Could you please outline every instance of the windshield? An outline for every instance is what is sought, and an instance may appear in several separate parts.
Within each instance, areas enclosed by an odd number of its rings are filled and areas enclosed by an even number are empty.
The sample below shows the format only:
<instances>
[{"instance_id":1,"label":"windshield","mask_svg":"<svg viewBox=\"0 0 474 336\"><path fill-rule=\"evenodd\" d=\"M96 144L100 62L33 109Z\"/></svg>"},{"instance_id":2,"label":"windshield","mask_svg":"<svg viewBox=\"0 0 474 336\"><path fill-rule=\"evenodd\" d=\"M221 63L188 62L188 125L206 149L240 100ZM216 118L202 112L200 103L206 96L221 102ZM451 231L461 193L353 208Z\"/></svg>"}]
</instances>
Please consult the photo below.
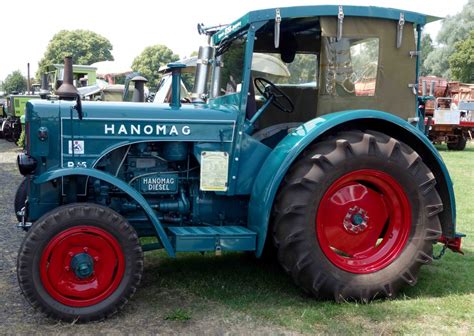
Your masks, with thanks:
<instances>
[{"instance_id":1,"label":"windshield","mask_svg":"<svg viewBox=\"0 0 474 336\"><path fill-rule=\"evenodd\" d=\"M222 55L222 59L223 65L221 69L221 77L219 91L219 96L240 92L242 84L242 75L244 59L245 39L239 38L234 41L230 44L228 48Z\"/></svg>"},{"instance_id":2,"label":"windshield","mask_svg":"<svg viewBox=\"0 0 474 336\"><path fill-rule=\"evenodd\" d=\"M280 54L276 53L253 53L252 70L252 75L254 78L259 77L265 78L278 85L300 85L304 84L308 86L316 86L317 80L318 58L316 54L296 53L293 61L288 63L284 62L281 58Z\"/></svg>"}]
</instances>

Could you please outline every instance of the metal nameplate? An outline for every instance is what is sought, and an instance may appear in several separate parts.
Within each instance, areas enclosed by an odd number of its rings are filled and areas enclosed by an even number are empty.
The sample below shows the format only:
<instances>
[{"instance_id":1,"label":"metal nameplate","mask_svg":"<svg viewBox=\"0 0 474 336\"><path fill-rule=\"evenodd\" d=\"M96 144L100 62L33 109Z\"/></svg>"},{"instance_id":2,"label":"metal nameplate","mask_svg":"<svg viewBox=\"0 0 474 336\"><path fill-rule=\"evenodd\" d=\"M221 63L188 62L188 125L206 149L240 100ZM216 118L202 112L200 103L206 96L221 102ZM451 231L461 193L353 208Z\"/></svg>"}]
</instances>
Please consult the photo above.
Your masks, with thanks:
<instances>
[{"instance_id":1,"label":"metal nameplate","mask_svg":"<svg viewBox=\"0 0 474 336\"><path fill-rule=\"evenodd\" d=\"M140 178L140 191L143 193L151 193L170 194L174 194L178 192L178 174L154 174L152 175L148 175Z\"/></svg>"}]
</instances>

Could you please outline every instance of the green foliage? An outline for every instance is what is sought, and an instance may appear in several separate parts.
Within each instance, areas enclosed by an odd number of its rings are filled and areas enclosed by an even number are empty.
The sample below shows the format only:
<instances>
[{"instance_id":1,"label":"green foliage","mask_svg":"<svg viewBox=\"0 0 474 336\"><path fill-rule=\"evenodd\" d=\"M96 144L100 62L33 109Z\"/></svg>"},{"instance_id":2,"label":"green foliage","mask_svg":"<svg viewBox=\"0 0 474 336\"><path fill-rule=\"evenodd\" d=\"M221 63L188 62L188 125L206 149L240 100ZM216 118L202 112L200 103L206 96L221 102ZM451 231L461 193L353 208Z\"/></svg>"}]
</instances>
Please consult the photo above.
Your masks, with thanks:
<instances>
[{"instance_id":1,"label":"green foliage","mask_svg":"<svg viewBox=\"0 0 474 336\"><path fill-rule=\"evenodd\" d=\"M375 79L377 74L377 70L379 55L379 38L369 38L361 41L351 42L351 46L350 50L352 65L352 70L355 78L352 80L355 82L365 79Z\"/></svg>"},{"instance_id":2,"label":"green foliage","mask_svg":"<svg viewBox=\"0 0 474 336\"><path fill-rule=\"evenodd\" d=\"M297 54L293 62L286 64L290 73L290 78L286 79L280 79L280 81L284 81L288 83L296 84L312 82L316 81L317 57L313 54Z\"/></svg>"},{"instance_id":3,"label":"green foliage","mask_svg":"<svg viewBox=\"0 0 474 336\"><path fill-rule=\"evenodd\" d=\"M147 84L151 91L155 91L159 83L161 76L158 72L160 67L167 64L171 62L177 61L179 59L178 55L174 54L172 50L167 47L163 45L154 45L148 47L144 49L142 53L134 59L132 66L133 70L138 72L148 79L148 83Z\"/></svg>"},{"instance_id":4,"label":"green foliage","mask_svg":"<svg viewBox=\"0 0 474 336\"><path fill-rule=\"evenodd\" d=\"M244 47L243 40L239 39L233 42L229 47L229 48L222 56L224 66L221 71L221 89L227 92L236 91L236 86L242 82L242 74L244 58Z\"/></svg>"},{"instance_id":5,"label":"green foliage","mask_svg":"<svg viewBox=\"0 0 474 336\"><path fill-rule=\"evenodd\" d=\"M166 320L177 321L187 321L191 319L191 316L189 312L185 310L179 308L169 312L165 317L164 319Z\"/></svg>"},{"instance_id":6,"label":"green foliage","mask_svg":"<svg viewBox=\"0 0 474 336\"><path fill-rule=\"evenodd\" d=\"M421 76L425 76L429 75L429 71L427 68L424 63L427 57L434 49L433 45L433 41L430 35L428 34L422 34L421 43L421 48L420 46L421 51L420 70L420 74Z\"/></svg>"},{"instance_id":7,"label":"green foliage","mask_svg":"<svg viewBox=\"0 0 474 336\"><path fill-rule=\"evenodd\" d=\"M471 31L474 30L474 0L470 0L463 8L461 12L453 16L448 16L444 21L440 31L437 37L438 46L429 54L423 64L428 74L447 78L451 78L449 59L451 55L455 52L455 46L457 42L462 41L468 38Z\"/></svg>"},{"instance_id":8,"label":"green foliage","mask_svg":"<svg viewBox=\"0 0 474 336\"><path fill-rule=\"evenodd\" d=\"M45 72L47 66L53 64L63 63L64 57L68 56L72 56L74 64L89 65L96 62L114 59L111 53L112 45L108 39L92 31L84 30L62 30L53 36L48 45L45 53L39 64L39 68L37 74L38 79L41 73Z\"/></svg>"},{"instance_id":9,"label":"green foliage","mask_svg":"<svg viewBox=\"0 0 474 336\"><path fill-rule=\"evenodd\" d=\"M2 90L5 91L5 94L9 94L13 92L22 92L26 90L27 88L27 80L22 74L20 71L21 70L17 70L12 72L12 73L8 75L2 85Z\"/></svg>"},{"instance_id":10,"label":"green foliage","mask_svg":"<svg viewBox=\"0 0 474 336\"><path fill-rule=\"evenodd\" d=\"M449 63L453 79L458 80L462 82L474 82L474 30L472 30L468 39L459 42L455 44L455 52L451 55L449 59Z\"/></svg>"},{"instance_id":11,"label":"green foliage","mask_svg":"<svg viewBox=\"0 0 474 336\"><path fill-rule=\"evenodd\" d=\"M21 133L18 141L17 142L17 146L18 146L24 149L26 145L26 136L24 128Z\"/></svg>"},{"instance_id":12,"label":"green foliage","mask_svg":"<svg viewBox=\"0 0 474 336\"><path fill-rule=\"evenodd\" d=\"M192 90L194 86L195 74L194 72L190 73L183 73L182 76L182 80L189 92L190 91ZM196 57L198 56L198 52L197 51L193 51L189 57Z\"/></svg>"}]
</instances>

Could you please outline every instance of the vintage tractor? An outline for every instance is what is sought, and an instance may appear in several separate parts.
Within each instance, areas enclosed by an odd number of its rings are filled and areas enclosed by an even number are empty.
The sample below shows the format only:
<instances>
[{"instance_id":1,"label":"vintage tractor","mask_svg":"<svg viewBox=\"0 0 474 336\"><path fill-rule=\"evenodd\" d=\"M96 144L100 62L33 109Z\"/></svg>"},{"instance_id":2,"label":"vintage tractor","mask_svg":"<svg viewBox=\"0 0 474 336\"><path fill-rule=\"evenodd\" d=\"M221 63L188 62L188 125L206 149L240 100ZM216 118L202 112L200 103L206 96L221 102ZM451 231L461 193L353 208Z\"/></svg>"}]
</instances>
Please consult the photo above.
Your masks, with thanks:
<instances>
[{"instance_id":1,"label":"vintage tractor","mask_svg":"<svg viewBox=\"0 0 474 336\"><path fill-rule=\"evenodd\" d=\"M0 126L0 131L5 139L13 142L17 142L20 137L22 131L21 118L25 113L26 105L29 100L37 98L40 98L39 95L28 95L12 94L7 96L6 105L6 117L2 119L2 123Z\"/></svg>"},{"instance_id":2,"label":"vintage tractor","mask_svg":"<svg viewBox=\"0 0 474 336\"><path fill-rule=\"evenodd\" d=\"M422 131L423 120L418 118L416 90L418 54L414 31L420 39L422 27L435 18L416 13L375 7L309 6L254 11L221 28L198 27L201 33L209 34L209 46L200 47L191 102L183 103L180 98L182 63L169 64L172 75L171 103L162 104L81 102L72 83L70 66L66 66L65 81L58 91L59 99L29 101L26 118L27 140L26 152L18 157L19 170L25 178L15 200L21 227L28 231L20 249L18 259L18 281L26 299L49 316L68 321L90 321L110 316L122 308L139 286L143 269L143 251L162 248L171 258L182 252L252 251L258 258L264 254L276 256L284 269L304 291L320 298L363 301L395 296L404 284L415 285L420 267L432 261L432 246L441 238L452 250L460 250L460 240L455 231L456 210L452 183L443 160ZM255 77L251 70L254 52L279 58L287 65L290 76ZM154 242L141 245L140 237L155 237Z\"/></svg>"}]
</instances>

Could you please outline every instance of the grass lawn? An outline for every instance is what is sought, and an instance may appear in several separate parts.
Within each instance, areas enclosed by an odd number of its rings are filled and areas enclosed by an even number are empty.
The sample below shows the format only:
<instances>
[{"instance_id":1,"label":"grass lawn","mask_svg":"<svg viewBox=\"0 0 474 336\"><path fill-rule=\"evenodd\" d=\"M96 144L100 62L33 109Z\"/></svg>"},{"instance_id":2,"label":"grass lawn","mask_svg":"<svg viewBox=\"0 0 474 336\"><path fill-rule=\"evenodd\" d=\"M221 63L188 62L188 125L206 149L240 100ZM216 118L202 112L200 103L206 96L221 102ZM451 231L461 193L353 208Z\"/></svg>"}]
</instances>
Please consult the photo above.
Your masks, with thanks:
<instances>
[{"instance_id":1,"label":"grass lawn","mask_svg":"<svg viewBox=\"0 0 474 336\"><path fill-rule=\"evenodd\" d=\"M193 254L180 256L176 259L164 258L164 253L158 252L148 253L146 259L146 276L157 279L159 286L150 290L157 290L161 287L178 290L185 295L217 305L225 307L229 315L234 311L255 317L297 332L316 334L324 333L351 334L369 333L374 334L394 334L399 333L422 334L474 334L474 152L474 145L470 144L464 151L458 152L447 151L442 145L439 149L449 169L455 186L457 205L457 231L468 234L463 243L465 257L448 251L442 259L422 268L416 287L407 287L395 300L381 300L368 304L322 302L306 296L276 265L257 261L245 254L235 253L217 257L210 255ZM191 321L195 307L181 314Z\"/></svg>"}]
</instances>

